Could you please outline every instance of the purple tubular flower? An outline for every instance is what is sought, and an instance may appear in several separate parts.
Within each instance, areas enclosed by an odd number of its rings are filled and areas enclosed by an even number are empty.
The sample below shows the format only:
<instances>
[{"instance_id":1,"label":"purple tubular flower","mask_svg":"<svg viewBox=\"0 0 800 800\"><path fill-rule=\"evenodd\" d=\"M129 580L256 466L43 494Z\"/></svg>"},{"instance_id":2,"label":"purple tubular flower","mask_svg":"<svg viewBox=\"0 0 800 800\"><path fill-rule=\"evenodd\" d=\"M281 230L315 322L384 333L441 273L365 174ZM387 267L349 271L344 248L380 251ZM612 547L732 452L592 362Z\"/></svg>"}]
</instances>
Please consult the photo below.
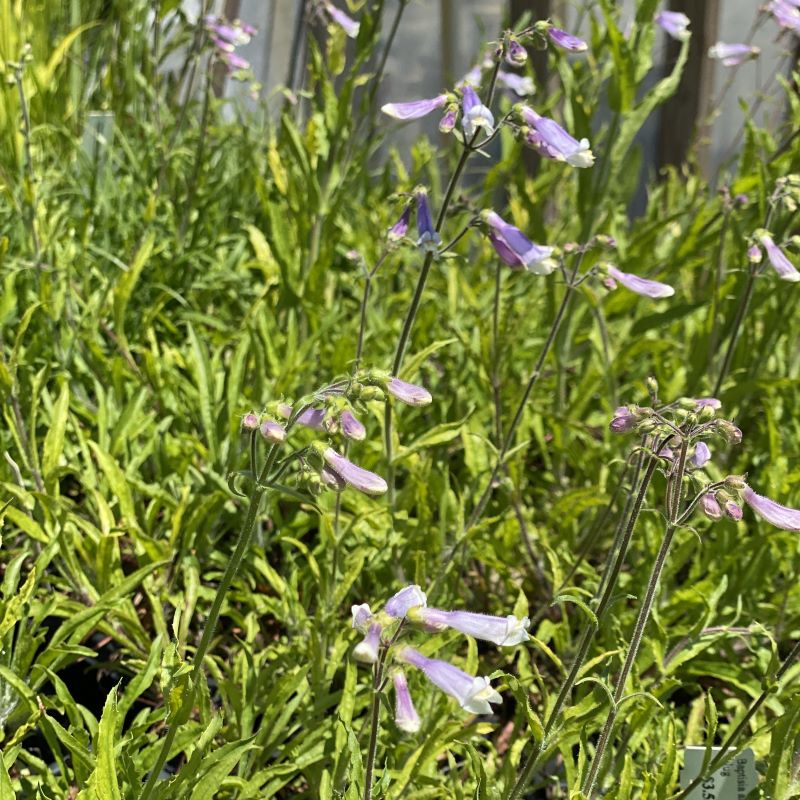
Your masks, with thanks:
<instances>
[{"instance_id":1,"label":"purple tubular flower","mask_svg":"<svg viewBox=\"0 0 800 800\"><path fill-rule=\"evenodd\" d=\"M395 723L399 729L407 733L417 733L421 726L421 721L412 701L404 671L397 669L392 675L396 703L395 708Z\"/></svg>"},{"instance_id":2,"label":"purple tubular flower","mask_svg":"<svg viewBox=\"0 0 800 800\"><path fill-rule=\"evenodd\" d=\"M381 640L381 625L377 623L369 624L367 632L363 640L354 648L353 655L356 660L365 663L373 664L377 662L379 655L379 651Z\"/></svg>"},{"instance_id":3,"label":"purple tubular flower","mask_svg":"<svg viewBox=\"0 0 800 800\"><path fill-rule=\"evenodd\" d=\"M535 93L535 85L533 79L528 76L523 76L503 70L498 70L497 77L497 81L498 85L508 89L521 97L529 96Z\"/></svg>"},{"instance_id":4,"label":"purple tubular flower","mask_svg":"<svg viewBox=\"0 0 800 800\"><path fill-rule=\"evenodd\" d=\"M278 403L276 410L277 415L284 419L288 420L291 416L292 412L292 406L287 403Z\"/></svg>"},{"instance_id":5,"label":"purple tubular flower","mask_svg":"<svg viewBox=\"0 0 800 800\"><path fill-rule=\"evenodd\" d=\"M661 11L655 15L655 23L660 27L671 37L679 41L684 41L692 35L688 29L690 22L689 16L681 12Z\"/></svg>"},{"instance_id":6,"label":"purple tubular flower","mask_svg":"<svg viewBox=\"0 0 800 800\"><path fill-rule=\"evenodd\" d=\"M296 423L315 430L323 430L326 414L325 409L307 408L298 415Z\"/></svg>"},{"instance_id":7,"label":"purple tubular flower","mask_svg":"<svg viewBox=\"0 0 800 800\"><path fill-rule=\"evenodd\" d=\"M800 273L791 263L783 252L774 242L769 234L763 233L760 237L760 241L766 250L769 261L782 280L793 282L800 281Z\"/></svg>"},{"instance_id":8,"label":"purple tubular flower","mask_svg":"<svg viewBox=\"0 0 800 800\"><path fill-rule=\"evenodd\" d=\"M388 238L392 241L398 241L406 236L409 227L411 211L411 205L407 204L397 222L392 226L390 228L387 234Z\"/></svg>"},{"instance_id":9,"label":"purple tubular flower","mask_svg":"<svg viewBox=\"0 0 800 800\"><path fill-rule=\"evenodd\" d=\"M261 422L260 430L261 434L265 440L275 444L282 444L286 439L287 435L285 427L272 419L266 419Z\"/></svg>"},{"instance_id":10,"label":"purple tubular flower","mask_svg":"<svg viewBox=\"0 0 800 800\"><path fill-rule=\"evenodd\" d=\"M588 44L584 40L556 27L551 27L547 30L547 34L550 39L557 47L570 52L582 52L588 50Z\"/></svg>"},{"instance_id":11,"label":"purple tubular flower","mask_svg":"<svg viewBox=\"0 0 800 800\"><path fill-rule=\"evenodd\" d=\"M425 593L421 590L420 586L415 584L407 586L397 592L386 603L384 609L388 615L398 619L404 618L410 609L419 606L426 607L427 601Z\"/></svg>"},{"instance_id":12,"label":"purple tubular flower","mask_svg":"<svg viewBox=\"0 0 800 800\"><path fill-rule=\"evenodd\" d=\"M418 188L415 193L417 204L417 227L419 236L417 245L430 252L435 252L442 241L439 234L435 229L427 197L427 191L423 188Z\"/></svg>"},{"instance_id":13,"label":"purple tubular flower","mask_svg":"<svg viewBox=\"0 0 800 800\"><path fill-rule=\"evenodd\" d=\"M762 260L762 253L760 247L756 244L752 244L748 249L747 254L748 260L752 263L760 263Z\"/></svg>"},{"instance_id":14,"label":"purple tubular flower","mask_svg":"<svg viewBox=\"0 0 800 800\"><path fill-rule=\"evenodd\" d=\"M698 468L704 467L711 459L711 452L709 447L703 442L698 442L689 460L691 464Z\"/></svg>"},{"instance_id":15,"label":"purple tubular flower","mask_svg":"<svg viewBox=\"0 0 800 800\"><path fill-rule=\"evenodd\" d=\"M714 521L720 520L723 516L723 512L715 496L711 493L705 493L701 499L701 508L706 517Z\"/></svg>"},{"instance_id":16,"label":"purple tubular flower","mask_svg":"<svg viewBox=\"0 0 800 800\"><path fill-rule=\"evenodd\" d=\"M777 23L782 27L792 30L800 35L800 9L797 8L797 4L789 0L774 0L768 4L767 9L772 15Z\"/></svg>"},{"instance_id":17,"label":"purple tubular flower","mask_svg":"<svg viewBox=\"0 0 800 800\"><path fill-rule=\"evenodd\" d=\"M746 486L742 494L743 500L760 516L772 525L787 531L800 531L800 510L787 507L754 492L750 487Z\"/></svg>"},{"instance_id":18,"label":"purple tubular flower","mask_svg":"<svg viewBox=\"0 0 800 800\"><path fill-rule=\"evenodd\" d=\"M527 106L521 106L520 113L525 123L531 128L526 135L526 142L542 155L553 160L565 162L576 168L587 168L593 166L594 160L588 139L576 140L555 121L540 115Z\"/></svg>"},{"instance_id":19,"label":"purple tubular flower","mask_svg":"<svg viewBox=\"0 0 800 800\"><path fill-rule=\"evenodd\" d=\"M395 377L391 377L386 384L386 390L395 398L406 404L419 407L427 405L432 402L432 397L429 391L423 387L407 382Z\"/></svg>"},{"instance_id":20,"label":"purple tubular flower","mask_svg":"<svg viewBox=\"0 0 800 800\"><path fill-rule=\"evenodd\" d=\"M484 128L487 135L491 134L494 129L494 118L489 108L483 105L470 84L465 84L462 88L462 125L465 135L469 138L474 137L479 128Z\"/></svg>"},{"instance_id":21,"label":"purple tubular flower","mask_svg":"<svg viewBox=\"0 0 800 800\"><path fill-rule=\"evenodd\" d=\"M455 127L458 113L458 105L453 105L448 108L439 123L439 131L444 134L451 133Z\"/></svg>"},{"instance_id":22,"label":"purple tubular flower","mask_svg":"<svg viewBox=\"0 0 800 800\"><path fill-rule=\"evenodd\" d=\"M348 485L368 495L375 496L383 494L389 489L383 478L354 464L340 454L329 447L322 454L324 460L330 469Z\"/></svg>"},{"instance_id":23,"label":"purple tubular flower","mask_svg":"<svg viewBox=\"0 0 800 800\"><path fill-rule=\"evenodd\" d=\"M486 211L483 216L489 227L489 237L496 251L504 263L512 267L523 268L536 274L545 275L550 274L555 268L556 264L550 257L554 248L534 244L516 227L506 222L497 214L493 211Z\"/></svg>"},{"instance_id":24,"label":"purple tubular flower","mask_svg":"<svg viewBox=\"0 0 800 800\"><path fill-rule=\"evenodd\" d=\"M353 38L357 38L360 28L360 24L329 2L325 2L325 9L333 22L340 26L348 37Z\"/></svg>"},{"instance_id":25,"label":"purple tubular flower","mask_svg":"<svg viewBox=\"0 0 800 800\"><path fill-rule=\"evenodd\" d=\"M441 94L433 98L411 101L403 103L389 103L382 106L381 111L391 117L402 121L421 118L436 110L445 106L448 99L448 94Z\"/></svg>"},{"instance_id":26,"label":"purple tubular flower","mask_svg":"<svg viewBox=\"0 0 800 800\"><path fill-rule=\"evenodd\" d=\"M361 441L365 439L366 435L366 429L362 423L348 410L344 410L340 416L340 423L342 432L346 438L357 441Z\"/></svg>"},{"instance_id":27,"label":"purple tubular flower","mask_svg":"<svg viewBox=\"0 0 800 800\"><path fill-rule=\"evenodd\" d=\"M629 290L637 294L655 299L664 298L674 295L674 289L666 284L651 280L645 279L630 273L626 273L612 266L608 266L607 270L610 276Z\"/></svg>"},{"instance_id":28,"label":"purple tubular flower","mask_svg":"<svg viewBox=\"0 0 800 800\"><path fill-rule=\"evenodd\" d=\"M447 662L426 657L411 647L405 647L397 653L396 658L421 670L429 681L446 693L455 698L463 709L474 714L488 714L493 712L490 703L502 703L502 698L497 691L492 688L488 677L474 677Z\"/></svg>"},{"instance_id":29,"label":"purple tubular flower","mask_svg":"<svg viewBox=\"0 0 800 800\"><path fill-rule=\"evenodd\" d=\"M526 63L528 56L526 49L518 40L512 38L508 40L505 58L506 62L511 66L519 67Z\"/></svg>"},{"instance_id":30,"label":"purple tubular flower","mask_svg":"<svg viewBox=\"0 0 800 800\"><path fill-rule=\"evenodd\" d=\"M512 646L530 640L527 630L530 624L528 617L519 620L514 614L505 617L461 611L448 611L427 607L411 610L408 616L411 621L420 622L435 630L442 630L449 627L477 639L491 642L498 646Z\"/></svg>"},{"instance_id":31,"label":"purple tubular flower","mask_svg":"<svg viewBox=\"0 0 800 800\"><path fill-rule=\"evenodd\" d=\"M745 44L726 44L719 41L709 49L708 54L709 58L720 61L725 67L738 66L750 60L757 58L760 53L760 48Z\"/></svg>"}]
</instances>

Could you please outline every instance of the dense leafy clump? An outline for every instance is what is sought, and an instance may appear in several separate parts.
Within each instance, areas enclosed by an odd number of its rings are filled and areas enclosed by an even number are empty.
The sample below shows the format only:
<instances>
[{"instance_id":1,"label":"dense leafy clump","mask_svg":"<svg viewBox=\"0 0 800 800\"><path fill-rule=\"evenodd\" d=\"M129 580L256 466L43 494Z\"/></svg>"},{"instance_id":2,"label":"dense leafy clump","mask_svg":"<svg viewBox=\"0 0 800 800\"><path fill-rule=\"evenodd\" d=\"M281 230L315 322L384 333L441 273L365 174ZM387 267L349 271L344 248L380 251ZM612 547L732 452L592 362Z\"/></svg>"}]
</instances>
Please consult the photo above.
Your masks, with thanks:
<instances>
[{"instance_id":1,"label":"dense leafy clump","mask_svg":"<svg viewBox=\"0 0 800 800\"><path fill-rule=\"evenodd\" d=\"M800 584L798 272L800 161L798 75L773 86L780 124L756 125L760 97L744 98L740 150L709 182L692 159L651 176L643 171L639 132L678 90L692 42L689 20L641 0L629 22L608 2L591 4L580 33L527 17L498 32L466 79L430 98L389 98L381 113L378 90L407 2L308 2L291 58L297 82L265 103L224 98L226 80L260 95L241 48L260 34L245 23L187 15L175 2L0 3L0 327L2 583L0 605L0 798L365 798L678 797L683 745L706 746L705 777L745 745L755 751L759 798L798 796ZM796 51L800 14L788 0L776 0L754 14L778 36L774 47ZM394 124L430 114L440 120L441 141L418 138L409 152L390 148L383 139ZM759 55L748 42L733 50L720 42L711 53L731 68ZM675 40L675 59L664 72L655 58L662 29ZM537 50L551 77L543 83L527 55ZM643 181L647 197L640 215L628 212Z\"/></svg>"}]
</instances>

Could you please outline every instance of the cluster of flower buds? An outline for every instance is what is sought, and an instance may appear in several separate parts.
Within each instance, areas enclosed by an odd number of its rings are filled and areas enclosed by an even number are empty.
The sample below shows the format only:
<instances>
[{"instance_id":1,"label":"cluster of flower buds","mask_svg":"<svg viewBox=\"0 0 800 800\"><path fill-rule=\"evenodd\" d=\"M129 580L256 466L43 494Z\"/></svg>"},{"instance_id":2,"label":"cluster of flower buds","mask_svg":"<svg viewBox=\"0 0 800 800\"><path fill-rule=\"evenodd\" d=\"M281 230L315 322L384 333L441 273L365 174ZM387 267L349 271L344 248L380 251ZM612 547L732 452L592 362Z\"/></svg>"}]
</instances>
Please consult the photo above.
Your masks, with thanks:
<instances>
[{"instance_id":1,"label":"cluster of flower buds","mask_svg":"<svg viewBox=\"0 0 800 800\"><path fill-rule=\"evenodd\" d=\"M275 408L269 413L259 415L252 411L244 415L241 426L243 431L252 431L259 430L264 439L271 444L281 444L287 439L287 434L286 427L275 419L275 416L282 416L286 419L290 415L279 412L278 409L282 404L275 404Z\"/></svg>"},{"instance_id":2,"label":"cluster of flower buds","mask_svg":"<svg viewBox=\"0 0 800 800\"><path fill-rule=\"evenodd\" d=\"M778 24L782 28L793 31L795 34L800 35L800 5L798 5L797 0L771 0L766 6L766 11L771 14L773 18Z\"/></svg>"},{"instance_id":3,"label":"cluster of flower buds","mask_svg":"<svg viewBox=\"0 0 800 800\"><path fill-rule=\"evenodd\" d=\"M449 611L428 607L425 593L415 584L403 588L386 602L382 611L373 614L368 604L353 605L352 609L353 627L365 635L353 650L354 659L374 665L379 661L381 648L387 648L386 663L390 663L396 702L395 722L401 730L412 733L419 730L421 722L412 700L402 664L421 670L427 680L455 699L463 709L474 714L491 714L491 704L501 703L502 699L487 677L474 677L448 662L423 655L420 651L399 641L406 625L418 627L430 633L450 629L499 646L513 646L528 640L529 618L520 619L512 615L503 617L463 611Z\"/></svg>"},{"instance_id":4,"label":"cluster of flower buds","mask_svg":"<svg viewBox=\"0 0 800 800\"><path fill-rule=\"evenodd\" d=\"M256 33L256 28L238 20L229 22L215 15L206 15L203 21L218 59L225 64L229 72L235 77L245 77L237 74L250 69L250 63L235 52L236 48L247 44Z\"/></svg>"},{"instance_id":5,"label":"cluster of flower buds","mask_svg":"<svg viewBox=\"0 0 800 800\"><path fill-rule=\"evenodd\" d=\"M725 516L736 521L742 520L743 516L742 504L746 504L759 516L774 526L787 531L800 531L800 510L787 507L757 493L747 484L744 476L733 475L726 478L722 487L704 494L701 500L701 506L704 513L709 519L716 521Z\"/></svg>"},{"instance_id":6,"label":"cluster of flower buds","mask_svg":"<svg viewBox=\"0 0 800 800\"><path fill-rule=\"evenodd\" d=\"M441 243L441 238L435 226L429 204L427 191L424 187L420 186L413 191L414 204L416 208L417 228L418 236L416 245L427 252L436 253ZM387 237L391 243L397 243L403 240L407 235L411 221L412 203L407 202L399 219L388 230Z\"/></svg>"}]
</instances>

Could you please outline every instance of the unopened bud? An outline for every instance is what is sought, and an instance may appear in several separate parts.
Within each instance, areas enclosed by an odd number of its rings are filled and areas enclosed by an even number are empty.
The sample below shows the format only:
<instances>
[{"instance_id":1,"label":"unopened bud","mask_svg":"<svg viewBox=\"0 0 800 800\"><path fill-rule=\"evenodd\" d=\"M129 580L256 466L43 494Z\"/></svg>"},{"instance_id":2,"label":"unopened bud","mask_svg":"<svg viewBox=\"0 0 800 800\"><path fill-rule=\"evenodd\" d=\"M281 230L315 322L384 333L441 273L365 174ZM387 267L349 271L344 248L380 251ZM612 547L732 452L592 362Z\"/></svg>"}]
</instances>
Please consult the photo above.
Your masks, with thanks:
<instances>
[{"instance_id":1,"label":"unopened bud","mask_svg":"<svg viewBox=\"0 0 800 800\"><path fill-rule=\"evenodd\" d=\"M248 412L250 413L245 414L242 420L241 426L243 430L256 430L259 426L259 420L257 415L253 412Z\"/></svg>"},{"instance_id":2,"label":"unopened bud","mask_svg":"<svg viewBox=\"0 0 800 800\"><path fill-rule=\"evenodd\" d=\"M726 487L738 491L744 490L747 486L746 482L743 476L737 475L730 475L726 477L724 482Z\"/></svg>"},{"instance_id":3,"label":"unopened bud","mask_svg":"<svg viewBox=\"0 0 800 800\"><path fill-rule=\"evenodd\" d=\"M739 444L742 440L742 431L732 423L726 420L719 420L717 423L717 431L726 438L729 443L734 444Z\"/></svg>"}]
</instances>

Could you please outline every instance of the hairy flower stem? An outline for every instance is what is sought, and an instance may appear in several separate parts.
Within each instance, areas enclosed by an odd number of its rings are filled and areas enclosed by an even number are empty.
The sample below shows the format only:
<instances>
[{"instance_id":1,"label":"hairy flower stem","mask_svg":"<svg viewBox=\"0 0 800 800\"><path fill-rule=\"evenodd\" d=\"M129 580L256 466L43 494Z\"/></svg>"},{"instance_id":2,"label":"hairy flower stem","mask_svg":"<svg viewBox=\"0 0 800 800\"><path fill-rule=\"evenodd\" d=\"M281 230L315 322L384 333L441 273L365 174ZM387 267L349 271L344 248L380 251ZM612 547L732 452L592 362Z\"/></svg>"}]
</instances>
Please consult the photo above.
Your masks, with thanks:
<instances>
[{"instance_id":1,"label":"hairy flower stem","mask_svg":"<svg viewBox=\"0 0 800 800\"><path fill-rule=\"evenodd\" d=\"M679 510L682 484L685 471L688 445L688 440L684 438L681 444L676 469L667 488L667 497L672 496L672 504L667 509L669 522L649 577L646 592L640 607L627 653L620 673L617 679L612 705L598 741L590 769L582 788L582 793L588 798L592 797L597 781L601 776L604 757L619 711L626 687L627 681L638 654L645 628L649 620L659 583L674 536L679 524Z\"/></svg>"},{"instance_id":2,"label":"hairy flower stem","mask_svg":"<svg viewBox=\"0 0 800 800\"><path fill-rule=\"evenodd\" d=\"M597 629L593 621L587 620L581 633L578 647L569 672L561 686L557 697L543 726L543 735L541 741L535 741L513 787L503 795L503 800L517 800L530 781L540 758L548 743L548 739L558 721L562 709L570 694L584 663ZM648 490L659 461L655 456L651 456L648 466L643 477L631 509L626 526L619 526L611 551L617 555L608 560L595 595L599 599L595 613L598 624L602 620L611 602L614 590Z\"/></svg>"},{"instance_id":3,"label":"hairy flower stem","mask_svg":"<svg viewBox=\"0 0 800 800\"><path fill-rule=\"evenodd\" d=\"M370 718L370 734L367 755L364 784L364 800L371 800L374 777L374 769L377 751L378 736L380 720L380 694L382 689L384 668L388 648L382 648L378 662L374 665L373 678L373 693Z\"/></svg>"},{"instance_id":4,"label":"hairy flower stem","mask_svg":"<svg viewBox=\"0 0 800 800\"><path fill-rule=\"evenodd\" d=\"M194 655L189 682L189 696L184 702L193 706L196 701L204 660L215 632L224 600L233 581L250 546L257 516L266 490L264 483L274 463L277 453L277 448L273 447L250 495L248 510L240 532L235 549L228 562L218 587L206 620L202 636ZM150 800L162 770L169 756L179 724L171 724L168 729L139 800Z\"/></svg>"},{"instance_id":5,"label":"hairy flower stem","mask_svg":"<svg viewBox=\"0 0 800 800\"><path fill-rule=\"evenodd\" d=\"M392 366L392 374L398 377L434 257L434 253L428 252L423 263L411 303L407 311L398 341ZM447 186L435 225L435 231L440 232L446 218L454 194L480 132L476 131L470 142L464 144L460 158ZM387 463L386 478L388 486L388 499L390 507L394 505L395 491L392 438L392 406L387 402L384 414L384 438ZM490 107L494 95L500 62L496 61L490 81L486 105Z\"/></svg>"},{"instance_id":6,"label":"hairy flower stem","mask_svg":"<svg viewBox=\"0 0 800 800\"><path fill-rule=\"evenodd\" d=\"M502 440L502 402L500 380L499 357L499 334L500 300L502 281L502 262L498 260L496 271L492 324L491 366L490 372L495 412L495 430L497 443L500 444Z\"/></svg>"},{"instance_id":7,"label":"hairy flower stem","mask_svg":"<svg viewBox=\"0 0 800 800\"><path fill-rule=\"evenodd\" d=\"M752 703L743 717L721 745L719 750L711 760L705 769L685 788L678 794L673 796L672 800L684 800L707 778L723 766L734 754L728 755L741 735L747 728L752 719L770 695L774 693L779 683L791 666L800 656L800 640L798 640L783 662L770 683Z\"/></svg>"}]
</instances>

